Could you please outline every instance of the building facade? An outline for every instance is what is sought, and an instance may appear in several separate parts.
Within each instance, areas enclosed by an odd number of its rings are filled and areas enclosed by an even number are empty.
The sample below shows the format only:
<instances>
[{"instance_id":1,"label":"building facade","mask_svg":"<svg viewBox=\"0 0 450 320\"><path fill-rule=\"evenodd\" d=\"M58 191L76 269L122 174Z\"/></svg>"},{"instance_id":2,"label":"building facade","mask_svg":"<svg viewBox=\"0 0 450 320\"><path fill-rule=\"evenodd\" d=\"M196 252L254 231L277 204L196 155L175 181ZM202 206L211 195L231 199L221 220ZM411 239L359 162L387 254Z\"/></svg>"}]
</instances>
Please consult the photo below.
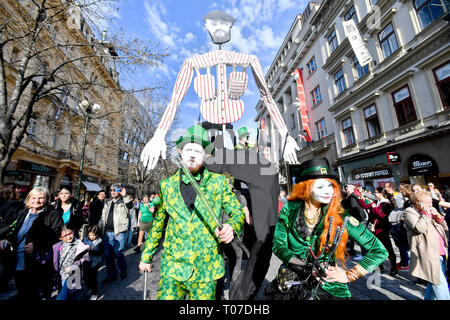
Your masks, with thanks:
<instances>
[{"instance_id":1,"label":"building facade","mask_svg":"<svg viewBox=\"0 0 450 320\"><path fill-rule=\"evenodd\" d=\"M450 154L446 146L450 145L450 121L449 98L450 36L448 23L449 1L324 1L314 21L319 31L327 57L323 69L328 75L328 86L330 101L330 112L334 120L339 175L342 182L359 184L373 190L388 181L414 183L434 182L440 187L450 183L450 167L447 160ZM373 60L365 66L360 65L353 49L345 35L342 20L354 20Z\"/></svg>"},{"instance_id":2,"label":"building facade","mask_svg":"<svg viewBox=\"0 0 450 320\"><path fill-rule=\"evenodd\" d=\"M277 97L276 101L281 102L278 92L289 93L289 75L294 68L302 68L306 78L304 82L310 128L314 142L309 145L302 141L299 162L314 156L327 156L338 174L341 182L359 184L372 189L378 186L383 186L386 181L417 183L435 182L440 187L450 184L449 148L450 102L450 61L449 2L444 0L435 1L353 0L330 1L326 0L313 7L309 19L303 19L295 34L295 27L291 29L266 77ZM350 19L354 21L372 58L369 64L361 66L347 37L342 22ZM314 144L328 145L326 137L332 135L335 147L321 153L314 152ZM300 60L289 59L289 44L305 56ZM258 104L258 121L265 116L263 106ZM286 123L292 110L283 109ZM321 129L326 139L320 139ZM285 76L280 76L283 66ZM311 38L310 48L306 45ZM318 68L311 75L309 71ZM299 131L290 131L295 135ZM320 122L323 117L323 127ZM317 101L321 101L316 108Z\"/></svg>"},{"instance_id":3,"label":"building facade","mask_svg":"<svg viewBox=\"0 0 450 320\"><path fill-rule=\"evenodd\" d=\"M302 13L297 16L266 75L266 79L273 96L286 123L291 135L297 142L301 150L297 152L298 163L300 163L315 157L324 157L328 159L331 165L335 167L337 158L333 119L331 114L328 110L330 106L327 75L322 67L325 62L325 57L322 51L322 45L316 26L311 23L320 7L320 1L311 1ZM280 172L280 182L287 187L285 164L280 164L282 149L279 134L273 130L273 125L262 100L256 106L258 114L256 118L260 132L269 143L259 140L266 146L270 148L271 161L279 166ZM303 92L300 87L300 94L304 92L305 102L304 108L308 119L307 123L302 121L299 109L299 90L296 79L293 74L298 68L301 73L301 81L303 85ZM303 138L307 129L310 133L310 140Z\"/></svg>"},{"instance_id":4,"label":"building facade","mask_svg":"<svg viewBox=\"0 0 450 320\"><path fill-rule=\"evenodd\" d=\"M46 24L40 33L37 46L45 49L50 53L40 58L45 70L50 70L69 61L61 73L55 73L55 83L68 85L60 85L36 103L33 108L33 113L26 133L18 149L14 154L6 170L4 184L15 184L20 188L29 190L37 186L45 186L51 193L61 185L70 185L76 197L80 172L80 163L83 152L83 141L86 119L79 106L81 101L87 100L91 105L95 103L101 106L101 110L90 118L87 132L84 156L84 167L82 172L81 199L92 197L95 192L110 185L117 177L118 165L117 156L118 152L117 144L119 133L113 129L119 127L121 99L120 87L114 61L114 50L105 42L101 42L95 38L87 22L81 17L81 23L75 28L70 26L65 19L56 19ZM32 1L22 0L20 1L6 1L1 3L2 17L22 17L16 21L17 25L11 25L11 30L16 30L22 24L31 23L36 14L36 8ZM16 41L11 41L5 50L4 58L7 65L7 83L8 89L13 87L18 74L17 66L23 57L27 44L20 41L19 36ZM52 5L62 7L64 2L54 1ZM29 65L30 72L42 66ZM47 14L47 19L52 14L50 10Z\"/></svg>"}]
</instances>

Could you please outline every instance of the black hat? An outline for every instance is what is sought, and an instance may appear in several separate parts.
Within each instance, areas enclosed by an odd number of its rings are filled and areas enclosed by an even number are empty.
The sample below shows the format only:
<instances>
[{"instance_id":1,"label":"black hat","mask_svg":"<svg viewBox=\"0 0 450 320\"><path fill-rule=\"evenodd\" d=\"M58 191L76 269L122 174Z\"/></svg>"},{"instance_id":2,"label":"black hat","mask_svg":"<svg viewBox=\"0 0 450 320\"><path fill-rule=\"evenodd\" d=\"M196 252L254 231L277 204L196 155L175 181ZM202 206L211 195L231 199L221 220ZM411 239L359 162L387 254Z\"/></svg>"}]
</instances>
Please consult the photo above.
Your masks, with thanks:
<instances>
[{"instance_id":1,"label":"black hat","mask_svg":"<svg viewBox=\"0 0 450 320\"><path fill-rule=\"evenodd\" d=\"M313 158L302 163L295 178L296 183L312 179L328 178L336 180L336 175L332 174L331 168L327 159L325 158Z\"/></svg>"}]
</instances>

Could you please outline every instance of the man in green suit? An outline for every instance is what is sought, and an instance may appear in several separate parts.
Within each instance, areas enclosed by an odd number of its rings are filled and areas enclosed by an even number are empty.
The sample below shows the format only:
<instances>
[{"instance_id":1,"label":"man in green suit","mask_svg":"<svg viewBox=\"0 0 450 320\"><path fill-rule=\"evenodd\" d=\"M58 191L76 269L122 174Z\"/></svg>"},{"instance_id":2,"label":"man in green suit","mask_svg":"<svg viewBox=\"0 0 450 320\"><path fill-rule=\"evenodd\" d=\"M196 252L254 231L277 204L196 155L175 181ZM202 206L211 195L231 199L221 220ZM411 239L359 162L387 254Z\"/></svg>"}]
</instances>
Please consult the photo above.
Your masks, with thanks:
<instances>
[{"instance_id":1,"label":"man in green suit","mask_svg":"<svg viewBox=\"0 0 450 320\"><path fill-rule=\"evenodd\" d=\"M219 231L215 218L208 213L185 174L180 170L170 177L161 182L160 195L161 201L148 238L146 240L139 267L141 271L151 271L151 262L163 235L166 217L168 216L164 245L161 261L161 277L158 287L157 300L182 300L188 295L190 300L214 300L217 280L223 277L225 272L224 263L220 250L219 242L230 243L234 238L234 234L240 234L246 215L231 189L225 175L210 172L204 166L204 161L208 152L212 150L206 130L199 126L195 126L188 129L187 133L176 142L184 164L190 171L200 187L213 210L213 213L219 220L223 209L230 218Z\"/></svg>"}]
</instances>

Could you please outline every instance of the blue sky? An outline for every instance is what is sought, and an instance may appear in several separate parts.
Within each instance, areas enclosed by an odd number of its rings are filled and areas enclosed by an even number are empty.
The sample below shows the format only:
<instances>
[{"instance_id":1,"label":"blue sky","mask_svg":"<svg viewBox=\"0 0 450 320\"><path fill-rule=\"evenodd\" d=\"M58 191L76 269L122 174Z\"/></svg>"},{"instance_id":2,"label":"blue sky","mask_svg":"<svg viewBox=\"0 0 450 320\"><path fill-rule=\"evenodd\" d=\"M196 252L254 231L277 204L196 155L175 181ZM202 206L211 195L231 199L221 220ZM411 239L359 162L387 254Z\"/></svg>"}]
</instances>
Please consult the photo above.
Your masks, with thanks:
<instances>
[{"instance_id":1,"label":"blue sky","mask_svg":"<svg viewBox=\"0 0 450 320\"><path fill-rule=\"evenodd\" d=\"M206 13L215 9L224 10L234 17L236 21L231 32L231 41L223 46L222 49L254 54L259 58L265 73L269 68L297 14L302 13L308 1L300 0L227 0L217 1L197 0L193 1L173 0L125 0L120 3L116 22L125 32L130 37L137 37L144 40L149 39L167 50L170 55L160 67L143 69L135 73L125 86L139 88L146 86L151 86L154 81L161 82L167 85L169 98L179 70L185 59L217 49L204 26L203 18ZM249 85L247 91L242 98L245 105L244 115L238 122L232 123L235 129L245 125L251 133L251 139L256 139L255 107L260 97L251 72L247 70L249 77ZM180 120L178 128L186 128L192 125L198 119L200 102L191 83L190 87L177 112Z\"/></svg>"}]
</instances>

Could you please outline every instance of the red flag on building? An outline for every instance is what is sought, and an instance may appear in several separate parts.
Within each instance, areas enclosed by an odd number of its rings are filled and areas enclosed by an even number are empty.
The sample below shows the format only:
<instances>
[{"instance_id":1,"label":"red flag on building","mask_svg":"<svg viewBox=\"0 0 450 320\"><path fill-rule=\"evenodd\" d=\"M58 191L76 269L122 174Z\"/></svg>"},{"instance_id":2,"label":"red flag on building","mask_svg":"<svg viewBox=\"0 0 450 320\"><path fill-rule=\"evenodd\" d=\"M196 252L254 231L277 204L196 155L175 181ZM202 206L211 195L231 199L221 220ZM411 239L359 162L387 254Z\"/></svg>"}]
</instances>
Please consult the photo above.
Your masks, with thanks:
<instances>
[{"instance_id":1,"label":"red flag on building","mask_svg":"<svg viewBox=\"0 0 450 320\"><path fill-rule=\"evenodd\" d=\"M297 102L299 110L301 117L301 121L303 133L299 135L306 141L311 141L311 136L309 126L309 119L307 114L306 97L305 95L301 69L296 69L292 74L295 78L297 82L297 86L298 94Z\"/></svg>"}]
</instances>

